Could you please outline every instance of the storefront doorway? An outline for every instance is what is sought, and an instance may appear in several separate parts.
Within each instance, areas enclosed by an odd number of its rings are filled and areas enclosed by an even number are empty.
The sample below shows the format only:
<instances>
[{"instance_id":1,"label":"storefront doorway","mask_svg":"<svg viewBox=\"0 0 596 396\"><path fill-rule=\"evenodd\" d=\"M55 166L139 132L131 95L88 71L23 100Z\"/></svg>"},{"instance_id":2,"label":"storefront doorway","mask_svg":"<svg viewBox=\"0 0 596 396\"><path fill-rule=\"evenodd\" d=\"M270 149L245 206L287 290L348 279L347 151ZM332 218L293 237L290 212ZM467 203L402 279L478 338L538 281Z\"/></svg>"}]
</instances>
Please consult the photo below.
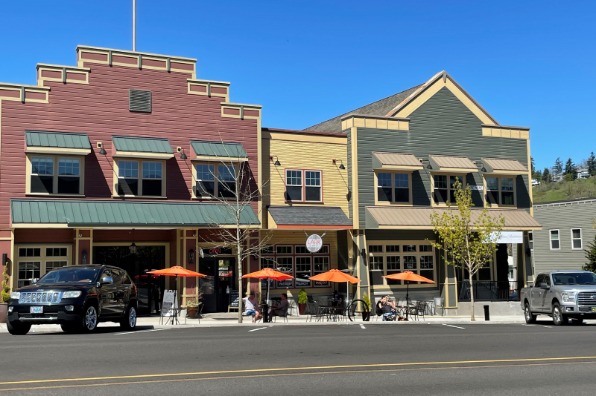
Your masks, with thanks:
<instances>
[{"instance_id":1,"label":"storefront doorway","mask_svg":"<svg viewBox=\"0 0 596 396\"><path fill-rule=\"evenodd\" d=\"M158 313L163 291L165 287L165 278L147 274L149 270L165 268L166 246L136 246L136 252L133 253L128 246L94 246L93 251L94 263L112 265L125 269L129 274L137 286L138 290L138 310L139 314L144 315L154 314Z\"/></svg>"},{"instance_id":2,"label":"storefront doorway","mask_svg":"<svg viewBox=\"0 0 596 396\"><path fill-rule=\"evenodd\" d=\"M236 261L234 257L230 256L226 257L207 255L199 260L199 272L208 276L200 279L200 286L203 304L204 304L203 312L226 312L230 303L230 298L237 283L235 265Z\"/></svg>"}]
</instances>

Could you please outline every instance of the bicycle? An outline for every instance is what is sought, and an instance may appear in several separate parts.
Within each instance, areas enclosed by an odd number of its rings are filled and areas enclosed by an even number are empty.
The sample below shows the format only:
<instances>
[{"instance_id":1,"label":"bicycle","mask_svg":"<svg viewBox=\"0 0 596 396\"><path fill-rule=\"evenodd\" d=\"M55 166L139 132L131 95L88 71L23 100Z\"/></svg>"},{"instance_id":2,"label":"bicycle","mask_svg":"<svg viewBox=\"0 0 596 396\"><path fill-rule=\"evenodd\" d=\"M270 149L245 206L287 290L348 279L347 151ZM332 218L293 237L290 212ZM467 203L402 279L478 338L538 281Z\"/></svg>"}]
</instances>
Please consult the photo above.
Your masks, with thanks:
<instances>
[{"instance_id":1,"label":"bicycle","mask_svg":"<svg viewBox=\"0 0 596 396\"><path fill-rule=\"evenodd\" d=\"M355 318L357 313L363 313L363 317L366 313L370 318L370 308L366 302L360 299L356 299L351 302L348 306L347 311L347 315L350 321L353 321ZM363 308L362 310L358 310L359 304Z\"/></svg>"}]
</instances>

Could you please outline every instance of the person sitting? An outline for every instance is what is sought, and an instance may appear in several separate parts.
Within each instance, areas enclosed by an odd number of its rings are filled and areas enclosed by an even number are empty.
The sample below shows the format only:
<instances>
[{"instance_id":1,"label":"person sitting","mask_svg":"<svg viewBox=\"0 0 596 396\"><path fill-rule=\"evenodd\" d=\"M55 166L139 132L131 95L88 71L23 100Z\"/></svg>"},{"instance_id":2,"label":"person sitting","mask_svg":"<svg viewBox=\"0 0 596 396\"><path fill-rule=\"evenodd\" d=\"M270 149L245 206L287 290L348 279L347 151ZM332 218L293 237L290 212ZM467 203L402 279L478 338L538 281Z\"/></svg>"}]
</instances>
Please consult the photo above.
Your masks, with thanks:
<instances>
[{"instance_id":1,"label":"person sitting","mask_svg":"<svg viewBox=\"0 0 596 396\"><path fill-rule=\"evenodd\" d=\"M395 321L398 316L397 311L394 300L389 300L389 296L383 296L377 303L376 307L378 316L380 312L384 321Z\"/></svg>"},{"instance_id":2,"label":"person sitting","mask_svg":"<svg viewBox=\"0 0 596 396\"><path fill-rule=\"evenodd\" d=\"M245 310L243 313L244 316L252 316L252 322L254 323L260 320L261 316L260 312L257 308L258 304L256 301L255 294L251 292L248 297L243 298Z\"/></svg>"},{"instance_id":3,"label":"person sitting","mask_svg":"<svg viewBox=\"0 0 596 396\"><path fill-rule=\"evenodd\" d=\"M284 317L287 316L288 307L289 305L287 295L286 293L282 293L281 296L281 300L276 305L272 306L272 307L269 314L269 321L271 321L271 318L274 316Z\"/></svg>"}]
</instances>

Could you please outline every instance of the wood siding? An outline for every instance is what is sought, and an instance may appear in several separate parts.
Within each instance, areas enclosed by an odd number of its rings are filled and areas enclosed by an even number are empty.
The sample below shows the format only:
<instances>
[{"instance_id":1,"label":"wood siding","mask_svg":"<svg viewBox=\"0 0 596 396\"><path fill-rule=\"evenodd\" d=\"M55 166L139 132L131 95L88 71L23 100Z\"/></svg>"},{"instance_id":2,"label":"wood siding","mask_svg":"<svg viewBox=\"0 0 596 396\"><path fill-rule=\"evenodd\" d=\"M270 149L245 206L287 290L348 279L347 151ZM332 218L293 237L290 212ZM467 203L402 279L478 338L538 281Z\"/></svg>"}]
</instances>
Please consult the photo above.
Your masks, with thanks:
<instances>
[{"instance_id":1,"label":"wood siding","mask_svg":"<svg viewBox=\"0 0 596 396\"><path fill-rule=\"evenodd\" d=\"M3 101L0 124L1 141L0 170L2 177L0 184L0 227L7 227L10 221L9 198L24 198L26 189L24 130L37 130L88 133L94 151L85 158L85 198L111 198L114 173L113 147L111 139L113 135L142 136L168 138L174 151L180 145L190 157L184 162L178 155L166 162L167 198L173 200L190 200L192 192L192 173L190 140L210 140L242 143L248 155L252 177L258 181L258 142L260 122L258 118L246 119L221 117L221 103L225 98L188 94L188 75L183 73L169 73L164 71L88 63L90 68L89 85L45 81L50 90L48 103L23 103L16 101ZM129 112L128 94L129 88L152 91L153 109L150 114ZM97 153L96 143L101 141L108 154L104 156Z\"/></svg>"},{"instance_id":2,"label":"wood siding","mask_svg":"<svg viewBox=\"0 0 596 396\"><path fill-rule=\"evenodd\" d=\"M594 241L596 231L594 222L596 218L596 199L555 203L534 206L534 218L542 225L542 229L533 232L533 250L532 254L535 274L546 271L558 269L581 269L586 262L586 251ZM571 229L581 228L582 234L582 249L572 249ZM560 250L550 250L550 232L553 228L559 230Z\"/></svg>"},{"instance_id":3,"label":"wood siding","mask_svg":"<svg viewBox=\"0 0 596 396\"><path fill-rule=\"evenodd\" d=\"M374 181L374 174L372 166L372 151L388 151L402 153L410 153L427 161L430 154L465 156L476 162L483 157L492 157L514 159L527 166L527 140L482 136L482 123L474 114L447 89L443 88L415 111L411 116L410 132L359 128L357 136L358 158L358 183L360 227L365 229L364 214L365 207L374 205L375 200ZM413 205L429 206L432 198L430 187L431 173L425 169L413 172ZM527 175L516 176L517 207L530 209L530 202ZM467 174L467 182L482 185L481 173ZM482 206L481 192L474 191L473 198L476 205Z\"/></svg>"}]
</instances>

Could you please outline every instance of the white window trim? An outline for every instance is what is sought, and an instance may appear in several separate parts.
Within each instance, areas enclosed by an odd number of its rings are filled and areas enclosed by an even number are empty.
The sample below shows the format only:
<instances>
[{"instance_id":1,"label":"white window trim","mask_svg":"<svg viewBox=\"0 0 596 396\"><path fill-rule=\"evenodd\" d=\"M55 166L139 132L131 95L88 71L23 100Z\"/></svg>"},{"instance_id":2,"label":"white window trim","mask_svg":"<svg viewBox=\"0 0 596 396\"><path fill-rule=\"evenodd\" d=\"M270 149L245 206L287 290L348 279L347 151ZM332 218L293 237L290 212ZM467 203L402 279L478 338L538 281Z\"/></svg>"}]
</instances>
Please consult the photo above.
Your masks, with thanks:
<instances>
[{"instance_id":1,"label":"white window trim","mask_svg":"<svg viewBox=\"0 0 596 396\"><path fill-rule=\"evenodd\" d=\"M374 189L375 205L382 206L412 206L413 204L412 172L395 171L384 169L378 169L374 171ZM406 174L408 177L408 185L409 195L408 202L395 202L395 174ZM378 174L383 173L391 174L391 182L392 198L390 202L384 201L380 201L378 195L378 190L379 186L378 181Z\"/></svg>"},{"instance_id":2,"label":"white window trim","mask_svg":"<svg viewBox=\"0 0 596 396\"><path fill-rule=\"evenodd\" d=\"M85 157L83 156L56 155L37 153L31 153L26 155L26 194L29 195L52 196L66 196L70 197L77 196L84 196L85 177L84 179L85 171ZM32 165L31 157L40 158L49 158L53 159L53 190L57 191L58 183L58 165L59 159L75 159L79 160L79 193L72 194L60 193L52 193L32 192L31 189Z\"/></svg>"},{"instance_id":3,"label":"white window trim","mask_svg":"<svg viewBox=\"0 0 596 396\"><path fill-rule=\"evenodd\" d=\"M166 161L157 159L136 158L128 157L118 157L114 159L114 172L115 176L112 188L112 197L128 197L151 198L167 198L166 193ZM124 161L137 162L138 166L138 175L139 191L142 193L143 177L143 165L145 162L150 163L161 163L162 172L161 183L161 195L157 196L152 195L146 196L142 194L132 195L118 195L118 184L120 179L119 174L119 161ZM159 180L157 179L145 179L148 180Z\"/></svg>"},{"instance_id":4,"label":"white window trim","mask_svg":"<svg viewBox=\"0 0 596 396\"><path fill-rule=\"evenodd\" d=\"M493 208L504 207L510 208L517 207L517 198L516 181L516 177L511 175L506 175L486 174L483 179L484 179L484 188L485 194L483 194L485 205ZM501 203L502 185L502 179L506 179L513 179L513 191L512 189L513 197L513 204L509 205L503 204ZM490 178L496 178L498 182L498 203L491 203L487 198L488 192L489 194L487 179Z\"/></svg>"},{"instance_id":5,"label":"white window trim","mask_svg":"<svg viewBox=\"0 0 596 396\"><path fill-rule=\"evenodd\" d=\"M582 228L571 228L570 232L571 240L571 249L574 250L583 250L583 233ZM573 233L574 230L579 230L580 236L579 238L574 238ZM580 245L580 247L578 248L574 247L574 240L576 240L579 239Z\"/></svg>"},{"instance_id":6,"label":"white window trim","mask_svg":"<svg viewBox=\"0 0 596 396\"><path fill-rule=\"evenodd\" d=\"M323 190L323 171L316 169L304 169L288 168L284 170L284 186L285 190L284 195L284 202L301 203L324 203ZM301 200L288 200L287 193L287 171L293 171L300 172L301 176ZM306 172L314 172L319 173L320 184L318 187L320 190L320 201L306 200ZM313 188L316 186L309 186L308 187ZM298 186L292 185L293 188Z\"/></svg>"},{"instance_id":7,"label":"white window trim","mask_svg":"<svg viewBox=\"0 0 596 396\"><path fill-rule=\"evenodd\" d=\"M561 250L561 234L559 229L549 229L549 246L550 250ZM552 242L554 241L552 238L552 231L556 231L558 236L559 247L557 248L553 248Z\"/></svg>"}]
</instances>

